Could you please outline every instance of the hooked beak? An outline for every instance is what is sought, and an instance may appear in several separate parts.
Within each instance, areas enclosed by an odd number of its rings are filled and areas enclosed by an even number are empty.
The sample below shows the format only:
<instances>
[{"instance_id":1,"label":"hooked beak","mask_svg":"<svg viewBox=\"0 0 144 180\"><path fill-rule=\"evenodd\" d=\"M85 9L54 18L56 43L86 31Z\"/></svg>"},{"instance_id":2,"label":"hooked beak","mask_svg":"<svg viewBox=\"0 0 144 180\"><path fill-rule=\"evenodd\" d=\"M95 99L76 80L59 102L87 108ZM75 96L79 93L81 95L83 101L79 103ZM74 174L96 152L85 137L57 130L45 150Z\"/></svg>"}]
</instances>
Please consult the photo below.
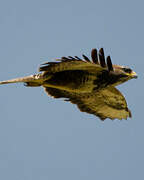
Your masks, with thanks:
<instances>
[{"instance_id":1,"label":"hooked beak","mask_svg":"<svg viewBox=\"0 0 144 180\"><path fill-rule=\"evenodd\" d=\"M132 71L133 72L129 75L133 78L138 78L138 74L137 76L136 72Z\"/></svg>"}]
</instances>

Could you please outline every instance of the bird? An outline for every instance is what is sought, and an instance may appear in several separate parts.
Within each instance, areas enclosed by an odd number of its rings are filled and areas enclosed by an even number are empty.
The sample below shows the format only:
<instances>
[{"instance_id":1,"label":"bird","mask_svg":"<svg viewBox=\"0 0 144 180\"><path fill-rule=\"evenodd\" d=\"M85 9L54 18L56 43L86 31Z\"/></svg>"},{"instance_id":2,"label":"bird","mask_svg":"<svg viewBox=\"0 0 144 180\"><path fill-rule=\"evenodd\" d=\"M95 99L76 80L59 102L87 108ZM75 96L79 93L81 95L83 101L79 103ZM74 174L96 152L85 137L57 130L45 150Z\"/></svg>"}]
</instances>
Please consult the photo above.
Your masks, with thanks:
<instances>
[{"instance_id":1,"label":"bird","mask_svg":"<svg viewBox=\"0 0 144 180\"><path fill-rule=\"evenodd\" d=\"M65 98L65 100L77 105L80 111L89 113L95 115L101 119L101 120L105 120L107 118L112 119L126 119L131 116L131 111L128 109L126 100L120 91L114 87L127 81L138 77L136 73L130 68L126 66L116 65L112 64L110 55L105 58L104 49L100 47L99 51L94 48L91 52L91 60L85 55L83 53L82 58L75 56L62 57L59 59L57 59L53 62L47 62L41 65L39 69L39 73L32 75L14 79L4 81L0 81L0 85L4 84L13 83L21 83L23 82L25 86L30 87L34 87L43 86L47 94L55 98Z\"/></svg>"}]
</instances>

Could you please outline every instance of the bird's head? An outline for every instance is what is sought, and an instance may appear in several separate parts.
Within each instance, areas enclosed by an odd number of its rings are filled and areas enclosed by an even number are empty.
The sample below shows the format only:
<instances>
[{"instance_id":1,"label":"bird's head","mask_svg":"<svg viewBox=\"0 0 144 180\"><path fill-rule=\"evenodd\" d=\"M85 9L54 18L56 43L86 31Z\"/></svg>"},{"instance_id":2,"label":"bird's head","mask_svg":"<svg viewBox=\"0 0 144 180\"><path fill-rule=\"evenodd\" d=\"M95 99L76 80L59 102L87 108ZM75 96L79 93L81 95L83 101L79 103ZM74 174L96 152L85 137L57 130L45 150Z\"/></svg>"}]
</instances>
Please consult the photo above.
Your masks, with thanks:
<instances>
[{"instance_id":1,"label":"bird's head","mask_svg":"<svg viewBox=\"0 0 144 180\"><path fill-rule=\"evenodd\" d=\"M137 76L136 72L135 72L130 68L126 66L113 65L113 69L115 73L122 76L127 79L137 78L139 76Z\"/></svg>"},{"instance_id":2,"label":"bird's head","mask_svg":"<svg viewBox=\"0 0 144 180\"><path fill-rule=\"evenodd\" d=\"M136 78L138 77L136 73L131 69L129 67L117 65L112 64L111 57L109 56L108 55L105 60L105 57L103 48L101 48L98 53L98 54L97 56L97 51L96 49L92 49L91 55L92 59L92 61L96 64L100 65L103 68L107 70L107 77L109 82L115 86L127 81L131 79Z\"/></svg>"},{"instance_id":3,"label":"bird's head","mask_svg":"<svg viewBox=\"0 0 144 180\"><path fill-rule=\"evenodd\" d=\"M114 65L113 66L113 70L112 74L117 75L115 76L119 77L119 84L120 84L134 78L137 78L138 77L136 73L137 72L135 72L130 68L126 66Z\"/></svg>"}]
</instances>

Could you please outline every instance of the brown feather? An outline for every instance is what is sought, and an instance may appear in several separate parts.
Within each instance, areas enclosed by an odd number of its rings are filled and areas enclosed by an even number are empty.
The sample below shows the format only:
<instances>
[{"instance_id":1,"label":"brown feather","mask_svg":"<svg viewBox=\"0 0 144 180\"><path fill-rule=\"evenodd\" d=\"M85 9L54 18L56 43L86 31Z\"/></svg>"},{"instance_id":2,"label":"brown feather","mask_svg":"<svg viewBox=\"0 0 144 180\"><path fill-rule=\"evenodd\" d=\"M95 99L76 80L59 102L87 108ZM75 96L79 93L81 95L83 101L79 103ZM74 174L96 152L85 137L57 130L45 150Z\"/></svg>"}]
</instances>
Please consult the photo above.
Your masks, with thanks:
<instances>
[{"instance_id":1,"label":"brown feather","mask_svg":"<svg viewBox=\"0 0 144 180\"><path fill-rule=\"evenodd\" d=\"M77 56L74 57L78 60L83 60L81 59Z\"/></svg>"},{"instance_id":2,"label":"brown feather","mask_svg":"<svg viewBox=\"0 0 144 180\"><path fill-rule=\"evenodd\" d=\"M69 59L75 60L75 58L71 56L68 56Z\"/></svg>"},{"instance_id":3,"label":"brown feather","mask_svg":"<svg viewBox=\"0 0 144 180\"><path fill-rule=\"evenodd\" d=\"M82 55L84 59L88 62L90 62L90 59L86 56L84 54Z\"/></svg>"},{"instance_id":4,"label":"brown feather","mask_svg":"<svg viewBox=\"0 0 144 180\"><path fill-rule=\"evenodd\" d=\"M107 63L108 69L109 71L113 71L112 61L111 60L110 56L108 56L107 59Z\"/></svg>"},{"instance_id":5,"label":"brown feather","mask_svg":"<svg viewBox=\"0 0 144 180\"><path fill-rule=\"evenodd\" d=\"M96 49L92 49L91 54L91 56L93 63L98 64L98 59L97 50Z\"/></svg>"},{"instance_id":6,"label":"brown feather","mask_svg":"<svg viewBox=\"0 0 144 180\"><path fill-rule=\"evenodd\" d=\"M105 59L104 52L103 48L102 47L99 51L99 56L100 64L102 67L106 67Z\"/></svg>"}]
</instances>

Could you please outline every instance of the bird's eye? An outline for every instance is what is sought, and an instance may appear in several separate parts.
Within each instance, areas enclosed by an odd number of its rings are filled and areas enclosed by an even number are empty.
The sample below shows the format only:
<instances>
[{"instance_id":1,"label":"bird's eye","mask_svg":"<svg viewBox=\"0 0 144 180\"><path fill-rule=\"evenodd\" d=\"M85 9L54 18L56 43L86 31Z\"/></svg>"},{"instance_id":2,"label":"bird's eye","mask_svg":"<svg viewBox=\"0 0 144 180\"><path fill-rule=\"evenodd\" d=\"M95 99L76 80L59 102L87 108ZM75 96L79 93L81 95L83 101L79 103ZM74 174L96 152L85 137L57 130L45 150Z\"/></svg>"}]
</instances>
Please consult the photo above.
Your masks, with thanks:
<instances>
[{"instance_id":1,"label":"bird's eye","mask_svg":"<svg viewBox=\"0 0 144 180\"><path fill-rule=\"evenodd\" d=\"M131 73L133 71L129 68L123 68L124 72L129 73Z\"/></svg>"}]
</instances>

